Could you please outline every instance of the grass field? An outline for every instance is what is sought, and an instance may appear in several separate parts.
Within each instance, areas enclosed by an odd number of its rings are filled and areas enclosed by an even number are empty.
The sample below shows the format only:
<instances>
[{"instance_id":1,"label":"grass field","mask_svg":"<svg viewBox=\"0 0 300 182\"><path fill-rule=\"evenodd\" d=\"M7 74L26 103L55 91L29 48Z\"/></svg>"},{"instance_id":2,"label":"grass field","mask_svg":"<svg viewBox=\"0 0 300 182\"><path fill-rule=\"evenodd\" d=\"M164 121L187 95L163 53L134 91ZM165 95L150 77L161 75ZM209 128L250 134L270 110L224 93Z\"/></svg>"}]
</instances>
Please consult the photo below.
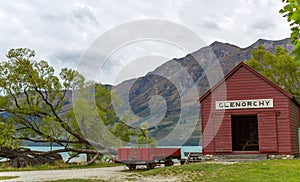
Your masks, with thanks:
<instances>
[{"instance_id":1,"label":"grass field","mask_svg":"<svg viewBox=\"0 0 300 182\"><path fill-rule=\"evenodd\" d=\"M291 182L295 181L296 182L300 181L300 160L262 160L264 161L247 162L226 164L222 163L197 163L179 166L156 168L152 170L135 170L136 175L129 174L130 178L131 177L129 181L136 181L142 177L157 176L163 177L167 180L172 177L176 176L179 181L193 182L202 181L211 182L209 181L218 182L230 181L237 182L246 181L257 182L264 181L277 182L287 181ZM98 181L95 179L74 179L70 180L59 180L54 182L71 182L75 181L92 182ZM106 181L110 181L109 179Z\"/></svg>"},{"instance_id":2,"label":"grass field","mask_svg":"<svg viewBox=\"0 0 300 182\"><path fill-rule=\"evenodd\" d=\"M5 180L17 178L17 176L0 176L0 180Z\"/></svg>"},{"instance_id":3,"label":"grass field","mask_svg":"<svg viewBox=\"0 0 300 182\"><path fill-rule=\"evenodd\" d=\"M67 180L62 180L48 181L51 182L108 182L104 180L102 180L98 179L100 180L94 179L65 179Z\"/></svg>"},{"instance_id":4,"label":"grass field","mask_svg":"<svg viewBox=\"0 0 300 182\"><path fill-rule=\"evenodd\" d=\"M124 171L124 180L126 179L129 181L135 181L144 178L156 176L162 179L166 179L166 181L171 178L175 176L179 181L188 181L192 182L203 181L221 181L219 182L228 181L234 181L238 182L243 181L268 181L272 182L293 181L300 181L300 160L296 159L294 160L264 160L252 162L230 163L209 163L207 162L190 164L186 165L182 165L167 167L156 168L152 170L139 169L135 171ZM67 180L57 180L54 182L81 182L110 181L110 179L71 179ZM70 167L63 166L59 167L52 168L57 169L66 168L68 169L73 168L78 168L78 166ZM40 168L34 168L33 170L40 170ZM49 165L48 167L44 167L45 169L49 169ZM99 165L95 165L94 167L99 167Z\"/></svg>"},{"instance_id":5,"label":"grass field","mask_svg":"<svg viewBox=\"0 0 300 182\"><path fill-rule=\"evenodd\" d=\"M8 164L4 162L0 163L0 172L13 171L24 171L43 170L49 170L68 169L73 169L88 168L92 168L107 167L111 167L119 165L123 165L124 164L120 164L102 163L96 163L89 166L82 165L78 164L69 164L62 162L57 162L53 164L49 164L38 166L29 166L24 168L20 168L8 167Z\"/></svg>"},{"instance_id":6,"label":"grass field","mask_svg":"<svg viewBox=\"0 0 300 182\"><path fill-rule=\"evenodd\" d=\"M154 170L141 172L142 175L158 175L171 176L175 175L180 177L183 181L238 181L236 182L245 181L276 181L280 182L285 181L300 181L300 160L264 160L262 161L250 162L236 163L232 164L212 163L202 163L192 164L180 166L176 166L169 168L159 168Z\"/></svg>"}]
</instances>

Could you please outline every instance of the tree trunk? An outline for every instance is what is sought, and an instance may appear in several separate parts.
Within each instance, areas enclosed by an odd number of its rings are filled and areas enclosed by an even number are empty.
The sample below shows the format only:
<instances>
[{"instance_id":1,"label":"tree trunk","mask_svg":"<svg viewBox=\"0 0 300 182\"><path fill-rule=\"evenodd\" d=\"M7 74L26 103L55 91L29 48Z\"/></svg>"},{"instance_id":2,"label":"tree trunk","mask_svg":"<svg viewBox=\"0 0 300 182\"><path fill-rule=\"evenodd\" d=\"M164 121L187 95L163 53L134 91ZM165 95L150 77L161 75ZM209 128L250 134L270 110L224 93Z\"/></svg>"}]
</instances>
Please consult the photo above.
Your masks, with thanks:
<instances>
[{"instance_id":1,"label":"tree trunk","mask_svg":"<svg viewBox=\"0 0 300 182\"><path fill-rule=\"evenodd\" d=\"M96 153L94 157L90 160L89 159L86 165L88 166L94 163L98 157L99 157L100 153Z\"/></svg>"},{"instance_id":2,"label":"tree trunk","mask_svg":"<svg viewBox=\"0 0 300 182\"><path fill-rule=\"evenodd\" d=\"M87 160L87 162L92 160L92 155L90 154L86 154ZM91 148L87 145L86 144L86 149L89 150Z\"/></svg>"},{"instance_id":3,"label":"tree trunk","mask_svg":"<svg viewBox=\"0 0 300 182\"><path fill-rule=\"evenodd\" d=\"M0 157L6 158L9 159L9 165L12 167L16 167L20 168L28 166L33 166L42 165L47 163L51 164L55 162L56 161L62 161L62 156L58 153L52 153L55 151L49 152L32 151L29 149L22 148L18 149L1 148L0 151Z\"/></svg>"}]
</instances>

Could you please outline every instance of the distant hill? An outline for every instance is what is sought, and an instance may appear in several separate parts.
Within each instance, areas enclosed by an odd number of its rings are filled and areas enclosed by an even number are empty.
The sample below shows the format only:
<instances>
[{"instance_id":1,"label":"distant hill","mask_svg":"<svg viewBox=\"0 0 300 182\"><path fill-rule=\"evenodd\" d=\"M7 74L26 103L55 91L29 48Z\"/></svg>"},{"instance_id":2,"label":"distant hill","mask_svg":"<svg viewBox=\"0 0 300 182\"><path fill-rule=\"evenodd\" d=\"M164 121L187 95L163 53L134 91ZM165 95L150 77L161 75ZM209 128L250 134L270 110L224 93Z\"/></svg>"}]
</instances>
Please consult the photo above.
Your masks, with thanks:
<instances>
[{"instance_id":1,"label":"distant hill","mask_svg":"<svg viewBox=\"0 0 300 182\"><path fill-rule=\"evenodd\" d=\"M227 43L215 42L208 46L200 49L179 59L173 59L165 63L143 77L138 78L125 81L115 86L105 85L106 88L114 90L117 94L122 103L126 103L129 99L129 106L123 105L118 109L121 113L130 108L139 118L131 122L132 125L138 126L145 121L149 123L149 134L159 139L163 138L169 134L174 129L176 124L179 129L174 138L166 143L166 145L175 145L189 129L194 129L190 121L196 118L200 118L200 113L189 112L199 107L198 98L223 77L216 73L218 65L221 66L224 76L228 73L238 64L243 61L248 61L251 57L251 51L255 49L260 45L264 46L268 50L274 53L277 45L286 48L289 52L294 48L289 39L274 41L260 39L248 47L243 48ZM157 119L153 118L149 119L151 112L149 102L154 95L160 95L165 101L167 107L166 112L163 106L155 102L151 105L156 108L162 117ZM193 132L193 134L185 145L199 145L201 137L201 126L199 120L198 124ZM66 95L67 102L65 102L62 113L68 111L72 106L72 92L68 91ZM185 120L179 120L182 109L185 110ZM191 92L189 87L196 86L197 93ZM0 111L1 117L9 117L6 112ZM28 142L27 145L35 145L31 142ZM209 82L207 75L210 75ZM173 83L179 83L177 86ZM184 97L184 102L181 101Z\"/></svg>"},{"instance_id":2,"label":"distant hill","mask_svg":"<svg viewBox=\"0 0 300 182\"><path fill-rule=\"evenodd\" d=\"M182 125L182 132L183 134L189 124L189 120L179 121L181 109L185 107L192 109L194 107L199 107L194 104L197 99L218 81L222 78L216 74L218 62L220 64L224 75L228 73L238 64L243 61L248 61L251 57L251 51L255 49L260 45L264 46L268 50L274 53L276 46L281 46L290 51L293 49L293 45L291 44L289 39L286 39L275 41L259 39L259 40L248 47L243 48L227 43L215 42L208 46L200 49L179 59L173 59L160 66L152 72L149 72L146 76L135 79L127 80L120 84L113 87L113 88L124 104L129 99L129 104L133 112L140 117L132 123L137 126L142 122L147 121L151 125L152 120L148 121L148 116L151 114L149 104L150 98L157 94L165 99L167 105L167 109L165 113L160 113L165 116L158 123L152 124L156 127L150 127L150 134L159 139L164 137L169 134L178 122ZM188 145L199 145L201 128L199 124L187 144ZM198 94L195 99L195 94L188 93L188 89L183 88L190 85L197 85ZM187 83L188 81L184 75L188 73L188 74L193 81L193 83ZM186 84L179 89L173 83L183 83ZM185 103L181 103L180 97L185 97ZM199 117L196 115L191 113L190 118L194 118ZM121 111L128 109L123 107L118 109ZM210 79L208 83L208 80L207 74L210 74ZM183 70L178 69L178 63ZM154 103L155 108L160 107ZM164 74L168 76L168 78L164 78ZM178 138L180 138L180 132L178 132ZM170 141L169 145L172 145L173 141ZM163 107L161 112L164 112Z\"/></svg>"}]
</instances>

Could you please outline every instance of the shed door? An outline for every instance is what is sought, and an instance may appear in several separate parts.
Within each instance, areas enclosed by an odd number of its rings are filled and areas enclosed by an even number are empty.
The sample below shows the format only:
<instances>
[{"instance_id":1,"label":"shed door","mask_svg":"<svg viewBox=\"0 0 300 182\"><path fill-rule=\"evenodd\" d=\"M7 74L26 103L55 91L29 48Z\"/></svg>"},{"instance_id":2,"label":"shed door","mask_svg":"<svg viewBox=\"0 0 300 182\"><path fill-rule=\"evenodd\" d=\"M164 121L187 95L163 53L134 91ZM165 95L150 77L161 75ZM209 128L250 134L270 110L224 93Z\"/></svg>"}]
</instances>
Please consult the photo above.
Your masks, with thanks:
<instances>
[{"instance_id":1,"label":"shed door","mask_svg":"<svg viewBox=\"0 0 300 182\"><path fill-rule=\"evenodd\" d=\"M241 116L232 116L232 149L235 151L258 151L259 149L258 136L258 128L257 115L243 115Z\"/></svg>"},{"instance_id":2,"label":"shed door","mask_svg":"<svg viewBox=\"0 0 300 182\"><path fill-rule=\"evenodd\" d=\"M259 151L262 152L277 152L277 133L276 118L276 114L273 112L263 112L258 115L258 122L259 142Z\"/></svg>"}]
</instances>

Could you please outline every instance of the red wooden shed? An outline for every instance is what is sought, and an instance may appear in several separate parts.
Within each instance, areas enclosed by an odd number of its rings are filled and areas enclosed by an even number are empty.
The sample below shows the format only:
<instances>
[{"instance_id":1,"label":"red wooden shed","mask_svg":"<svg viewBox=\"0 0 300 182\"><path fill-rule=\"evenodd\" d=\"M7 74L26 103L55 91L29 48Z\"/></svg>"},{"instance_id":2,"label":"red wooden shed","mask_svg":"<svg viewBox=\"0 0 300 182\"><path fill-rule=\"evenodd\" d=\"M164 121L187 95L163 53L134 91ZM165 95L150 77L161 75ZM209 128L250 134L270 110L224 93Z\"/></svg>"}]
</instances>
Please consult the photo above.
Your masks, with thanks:
<instances>
[{"instance_id":1,"label":"red wooden shed","mask_svg":"<svg viewBox=\"0 0 300 182\"><path fill-rule=\"evenodd\" d=\"M298 129L300 126L300 108L299 104L292 95L286 92L278 86L245 64L240 62L223 80L220 81L200 98L202 115L202 142L203 154L243 154L247 153L252 154L280 154L299 155L299 150Z\"/></svg>"}]
</instances>

